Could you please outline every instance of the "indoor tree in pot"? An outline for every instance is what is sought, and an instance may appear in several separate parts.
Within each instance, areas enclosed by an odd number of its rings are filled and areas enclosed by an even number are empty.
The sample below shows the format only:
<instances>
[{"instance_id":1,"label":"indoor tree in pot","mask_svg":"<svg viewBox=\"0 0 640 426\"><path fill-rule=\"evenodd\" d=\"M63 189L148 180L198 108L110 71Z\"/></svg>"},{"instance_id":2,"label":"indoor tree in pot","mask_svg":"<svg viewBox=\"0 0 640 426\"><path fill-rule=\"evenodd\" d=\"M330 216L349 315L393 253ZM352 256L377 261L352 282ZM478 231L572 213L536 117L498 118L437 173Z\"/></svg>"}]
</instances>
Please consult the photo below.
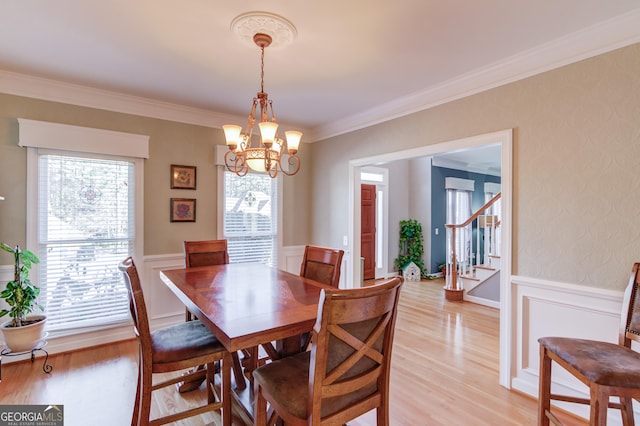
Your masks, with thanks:
<instances>
[{"instance_id":1,"label":"indoor tree in pot","mask_svg":"<svg viewBox=\"0 0 640 426\"><path fill-rule=\"evenodd\" d=\"M7 302L8 308L0 311L0 317L9 315L12 319L3 323L0 327L4 336L5 344L13 353L32 350L44 336L45 315L29 315L35 307L45 310L36 300L41 290L32 283L28 276L30 270L33 264L39 263L38 257L32 252L18 246L12 247L5 243L0 243L0 249L12 254L14 258L14 279L8 282L5 289L0 294L0 298Z\"/></svg>"}]
</instances>

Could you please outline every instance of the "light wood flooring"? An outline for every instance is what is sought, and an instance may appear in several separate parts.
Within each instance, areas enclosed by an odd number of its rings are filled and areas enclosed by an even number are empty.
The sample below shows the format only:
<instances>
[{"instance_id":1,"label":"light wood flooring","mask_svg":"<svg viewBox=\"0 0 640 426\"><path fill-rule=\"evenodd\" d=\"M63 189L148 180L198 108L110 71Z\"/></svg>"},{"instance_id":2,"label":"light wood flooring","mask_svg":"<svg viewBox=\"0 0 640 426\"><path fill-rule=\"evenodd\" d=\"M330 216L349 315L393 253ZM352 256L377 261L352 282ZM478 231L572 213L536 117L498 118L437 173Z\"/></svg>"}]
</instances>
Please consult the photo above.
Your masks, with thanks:
<instances>
[{"instance_id":1,"label":"light wood flooring","mask_svg":"<svg viewBox=\"0 0 640 426\"><path fill-rule=\"evenodd\" d=\"M392 361L390 403L391 425L536 425L537 400L502 387L498 383L499 315L497 310L470 303L445 302L441 280L404 283L400 302ZM2 381L0 385L0 404L64 404L65 426L124 426L130 424L136 381L137 344L134 340L49 357L54 371L49 375L42 373L42 357L32 363L27 361L2 365ZM204 397L204 386L197 391L181 395L171 388L153 400L152 415L185 405ZM177 423L184 426L218 425L220 420L216 412ZM355 426L375 425L375 416L372 411L348 424ZM568 416L562 416L567 425L583 425L588 423Z\"/></svg>"}]
</instances>

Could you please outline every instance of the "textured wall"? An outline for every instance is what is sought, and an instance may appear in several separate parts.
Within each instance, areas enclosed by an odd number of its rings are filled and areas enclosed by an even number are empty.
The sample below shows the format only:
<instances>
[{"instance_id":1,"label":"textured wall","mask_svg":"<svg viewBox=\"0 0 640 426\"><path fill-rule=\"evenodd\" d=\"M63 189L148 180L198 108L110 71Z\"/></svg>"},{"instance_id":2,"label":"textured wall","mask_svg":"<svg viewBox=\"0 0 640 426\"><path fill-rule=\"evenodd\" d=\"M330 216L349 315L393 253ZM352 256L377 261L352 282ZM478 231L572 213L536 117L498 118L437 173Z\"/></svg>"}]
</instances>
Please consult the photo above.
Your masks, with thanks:
<instances>
[{"instance_id":1,"label":"textured wall","mask_svg":"<svg viewBox=\"0 0 640 426\"><path fill-rule=\"evenodd\" d=\"M312 224L312 239L337 244L341 235L346 233L347 222L338 214L348 202L348 160L354 159L452 140L509 128L514 128L514 192L513 197L514 235L512 259L513 274L596 287L620 289L625 286L632 263L640 258L640 175L635 167L640 154L640 45L636 44L472 96L375 126L313 144L314 172L310 182L318 190L322 176L330 176L330 191L313 191L312 211L328 205L332 210L322 216L315 215Z\"/></svg>"}]
</instances>

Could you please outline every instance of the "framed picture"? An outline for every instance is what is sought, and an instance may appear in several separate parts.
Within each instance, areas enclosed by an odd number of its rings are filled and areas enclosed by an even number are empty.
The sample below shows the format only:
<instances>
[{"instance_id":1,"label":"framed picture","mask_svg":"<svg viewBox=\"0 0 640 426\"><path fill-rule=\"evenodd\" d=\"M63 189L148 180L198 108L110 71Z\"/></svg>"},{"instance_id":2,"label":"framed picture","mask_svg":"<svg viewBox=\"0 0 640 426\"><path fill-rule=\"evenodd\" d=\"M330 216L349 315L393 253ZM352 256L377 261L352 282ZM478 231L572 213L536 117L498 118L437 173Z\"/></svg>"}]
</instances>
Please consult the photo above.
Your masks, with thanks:
<instances>
[{"instance_id":1,"label":"framed picture","mask_svg":"<svg viewBox=\"0 0 640 426\"><path fill-rule=\"evenodd\" d=\"M196 166L171 165L171 189L187 189L196 190Z\"/></svg>"},{"instance_id":2,"label":"framed picture","mask_svg":"<svg viewBox=\"0 0 640 426\"><path fill-rule=\"evenodd\" d=\"M170 198L170 222L196 222L196 199L178 198Z\"/></svg>"}]
</instances>

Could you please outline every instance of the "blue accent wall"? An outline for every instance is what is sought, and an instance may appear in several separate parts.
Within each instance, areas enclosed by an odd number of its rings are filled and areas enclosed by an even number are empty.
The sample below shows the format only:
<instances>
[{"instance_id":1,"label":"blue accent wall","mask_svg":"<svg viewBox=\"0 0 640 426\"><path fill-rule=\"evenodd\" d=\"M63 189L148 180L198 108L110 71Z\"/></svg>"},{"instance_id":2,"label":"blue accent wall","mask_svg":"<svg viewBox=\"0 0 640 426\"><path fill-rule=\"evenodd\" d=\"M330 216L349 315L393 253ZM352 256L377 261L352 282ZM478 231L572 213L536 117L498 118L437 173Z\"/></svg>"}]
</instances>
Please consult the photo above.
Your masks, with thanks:
<instances>
[{"instance_id":1,"label":"blue accent wall","mask_svg":"<svg viewBox=\"0 0 640 426\"><path fill-rule=\"evenodd\" d=\"M438 266L446 261L446 201L445 178L451 177L474 180L474 191L472 199L472 211L474 212L484 205L484 182L501 183L501 177L446 168L433 166L432 169L432 186L431 191L432 197L431 222L432 226L431 233L431 258L429 266L429 272L434 273L439 272ZM439 229L438 235L435 235L435 228ZM426 228L423 232L427 232Z\"/></svg>"}]
</instances>

